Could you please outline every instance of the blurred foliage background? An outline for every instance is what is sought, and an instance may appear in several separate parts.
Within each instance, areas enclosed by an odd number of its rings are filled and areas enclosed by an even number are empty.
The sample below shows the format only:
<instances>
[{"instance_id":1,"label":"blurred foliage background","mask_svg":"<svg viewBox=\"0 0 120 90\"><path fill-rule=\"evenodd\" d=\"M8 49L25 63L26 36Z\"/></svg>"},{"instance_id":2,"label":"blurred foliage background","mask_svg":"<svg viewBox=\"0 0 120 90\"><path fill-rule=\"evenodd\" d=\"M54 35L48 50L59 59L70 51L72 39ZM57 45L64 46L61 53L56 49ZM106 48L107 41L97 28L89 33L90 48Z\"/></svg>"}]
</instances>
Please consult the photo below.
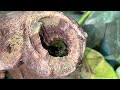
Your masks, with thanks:
<instances>
[{"instance_id":1,"label":"blurred foliage background","mask_svg":"<svg viewBox=\"0 0 120 90\"><path fill-rule=\"evenodd\" d=\"M81 25L80 25L88 35L87 42L87 47L88 47L97 51L102 54L102 55L105 59L107 63L109 63L114 70L117 71L118 77L120 71L118 67L120 66L120 11L91 11L91 12ZM71 17L79 23L80 19L86 15L84 14L90 11L65 11L67 12L63 12L67 15Z\"/></svg>"}]
</instances>

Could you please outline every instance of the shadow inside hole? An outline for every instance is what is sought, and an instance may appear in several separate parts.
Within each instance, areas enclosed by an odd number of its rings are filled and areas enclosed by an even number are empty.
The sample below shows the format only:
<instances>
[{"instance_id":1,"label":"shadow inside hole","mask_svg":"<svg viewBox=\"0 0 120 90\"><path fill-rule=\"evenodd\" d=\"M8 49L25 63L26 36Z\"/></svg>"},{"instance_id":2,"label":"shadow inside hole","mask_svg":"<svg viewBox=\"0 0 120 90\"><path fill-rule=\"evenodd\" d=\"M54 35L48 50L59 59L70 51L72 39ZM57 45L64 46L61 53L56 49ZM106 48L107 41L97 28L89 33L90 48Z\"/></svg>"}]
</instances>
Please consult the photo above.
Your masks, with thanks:
<instances>
[{"instance_id":1,"label":"shadow inside hole","mask_svg":"<svg viewBox=\"0 0 120 90\"><path fill-rule=\"evenodd\" d=\"M44 40L44 38L45 38L43 33L41 29L40 31L41 31L39 34L41 41L42 45L49 53L49 55L56 57L62 57L68 55L68 52L66 42L65 44L63 40L55 40L49 43L49 47L48 44L47 46ZM46 41L47 41L47 40L46 39Z\"/></svg>"},{"instance_id":2,"label":"shadow inside hole","mask_svg":"<svg viewBox=\"0 0 120 90\"><path fill-rule=\"evenodd\" d=\"M61 40L58 40L51 42L48 48L48 50L49 54L55 57L62 57L68 55L67 45Z\"/></svg>"}]
</instances>

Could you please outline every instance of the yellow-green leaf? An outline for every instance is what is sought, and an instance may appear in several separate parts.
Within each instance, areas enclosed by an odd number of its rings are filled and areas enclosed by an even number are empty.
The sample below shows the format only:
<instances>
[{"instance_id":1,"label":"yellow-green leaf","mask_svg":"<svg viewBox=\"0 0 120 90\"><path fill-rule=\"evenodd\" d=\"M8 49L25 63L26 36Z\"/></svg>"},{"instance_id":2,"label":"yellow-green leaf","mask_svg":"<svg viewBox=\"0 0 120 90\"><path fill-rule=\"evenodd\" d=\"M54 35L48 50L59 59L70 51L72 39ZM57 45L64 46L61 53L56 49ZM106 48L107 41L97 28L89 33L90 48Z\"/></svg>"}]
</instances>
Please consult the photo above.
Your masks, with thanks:
<instances>
[{"instance_id":1,"label":"yellow-green leaf","mask_svg":"<svg viewBox=\"0 0 120 90\"><path fill-rule=\"evenodd\" d=\"M116 70L116 72L118 76L119 80L120 78L120 65Z\"/></svg>"},{"instance_id":2,"label":"yellow-green leaf","mask_svg":"<svg viewBox=\"0 0 120 90\"><path fill-rule=\"evenodd\" d=\"M88 48L87 47L85 51L84 62L86 66L87 72L88 73L89 71L89 77L87 78L96 79L118 79L118 77L116 73L112 67L107 63L102 55L98 52L92 49Z\"/></svg>"}]
</instances>

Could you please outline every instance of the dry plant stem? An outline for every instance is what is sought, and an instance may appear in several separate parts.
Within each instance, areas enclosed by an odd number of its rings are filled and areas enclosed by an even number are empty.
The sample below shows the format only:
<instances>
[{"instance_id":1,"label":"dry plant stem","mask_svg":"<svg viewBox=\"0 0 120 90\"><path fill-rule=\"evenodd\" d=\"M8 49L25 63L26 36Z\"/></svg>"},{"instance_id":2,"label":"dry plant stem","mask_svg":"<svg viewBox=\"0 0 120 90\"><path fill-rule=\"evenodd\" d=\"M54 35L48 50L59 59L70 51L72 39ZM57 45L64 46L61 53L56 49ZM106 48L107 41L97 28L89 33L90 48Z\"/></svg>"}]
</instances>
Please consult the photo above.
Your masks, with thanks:
<instances>
[{"instance_id":1,"label":"dry plant stem","mask_svg":"<svg viewBox=\"0 0 120 90\"><path fill-rule=\"evenodd\" d=\"M34 77L51 78L56 78L60 77L65 76L73 72L76 68L76 66L81 59L83 58L84 52L86 45L86 41L87 35L78 25L78 24L71 19L67 17L62 13L61 12L49 11L28 11L23 12L13 12L6 14L1 14L0 17L0 70L10 70L11 73L13 69L13 74L17 72L15 69L17 68L19 74L21 71L19 72L18 68L24 71L23 76L25 77L16 77L19 78L24 78L24 79L28 78L29 74L24 74L27 73L33 73L38 76ZM67 47L68 53L66 56L60 57L55 57L49 54L48 49L43 46L43 42L46 47L48 47L50 43L50 42L55 41L58 40L62 40L66 43ZM18 64L22 61L22 66Z\"/></svg>"}]
</instances>

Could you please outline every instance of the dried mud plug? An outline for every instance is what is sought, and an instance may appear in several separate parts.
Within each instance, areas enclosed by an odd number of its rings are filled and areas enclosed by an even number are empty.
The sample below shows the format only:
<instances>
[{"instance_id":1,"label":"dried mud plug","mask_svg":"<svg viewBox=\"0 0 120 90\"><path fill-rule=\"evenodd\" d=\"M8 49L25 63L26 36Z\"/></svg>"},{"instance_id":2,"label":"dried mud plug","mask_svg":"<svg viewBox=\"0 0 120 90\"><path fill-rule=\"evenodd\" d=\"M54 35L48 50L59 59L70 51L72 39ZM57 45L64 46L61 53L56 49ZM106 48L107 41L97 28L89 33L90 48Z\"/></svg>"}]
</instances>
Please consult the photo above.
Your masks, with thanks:
<instances>
[{"instance_id":1,"label":"dried mud plug","mask_svg":"<svg viewBox=\"0 0 120 90\"><path fill-rule=\"evenodd\" d=\"M17 62L22 61L26 67L33 71L36 74L44 78L56 78L64 76L69 74L75 70L78 63L83 57L86 45L86 40L87 36L85 32L78 26L76 22L66 16L62 13L61 12L49 11L43 11L39 12L35 11L31 11L27 12L14 12L7 16L7 17L11 17L10 19L14 20L12 21L10 21L12 27L11 32L20 31L22 33L20 37L21 37L22 44L20 44L21 47L17 51L21 52L21 55L19 52L17 56L15 57L19 56L18 61L17 59L16 64L17 66ZM14 21L19 23L13 24L11 23ZM2 58L1 61L3 61ZM0 65L2 65L1 62Z\"/></svg>"}]
</instances>

